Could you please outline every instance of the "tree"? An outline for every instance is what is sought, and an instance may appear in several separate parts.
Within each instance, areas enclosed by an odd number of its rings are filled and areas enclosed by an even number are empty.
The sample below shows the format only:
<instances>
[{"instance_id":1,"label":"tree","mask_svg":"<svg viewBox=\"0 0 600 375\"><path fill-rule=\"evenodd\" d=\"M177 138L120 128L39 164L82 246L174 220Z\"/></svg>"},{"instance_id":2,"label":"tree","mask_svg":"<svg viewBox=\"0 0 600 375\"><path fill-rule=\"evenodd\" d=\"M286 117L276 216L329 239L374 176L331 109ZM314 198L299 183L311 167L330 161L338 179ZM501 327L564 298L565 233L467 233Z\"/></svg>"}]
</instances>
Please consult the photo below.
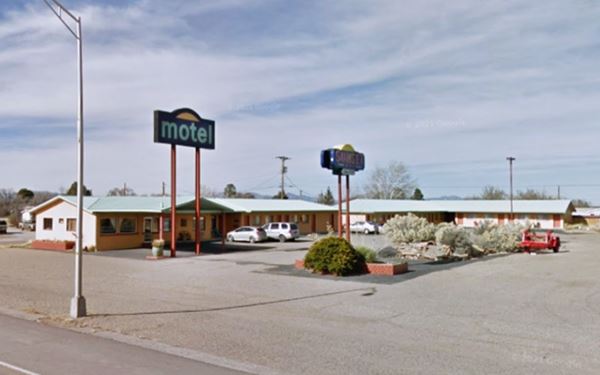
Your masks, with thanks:
<instances>
[{"instance_id":1,"label":"tree","mask_svg":"<svg viewBox=\"0 0 600 375\"><path fill-rule=\"evenodd\" d=\"M573 201L572 199L572 204L577 208L585 208L590 207L592 206L590 202L586 200L582 199L574 199Z\"/></svg>"},{"instance_id":2,"label":"tree","mask_svg":"<svg viewBox=\"0 0 600 375\"><path fill-rule=\"evenodd\" d=\"M482 193L478 196L473 198L475 199L488 200L502 200L507 199L508 195L503 190L499 188L494 186L488 185L483 188Z\"/></svg>"},{"instance_id":3,"label":"tree","mask_svg":"<svg viewBox=\"0 0 600 375\"><path fill-rule=\"evenodd\" d=\"M255 195L252 193L248 192L244 192L242 193L238 193L237 196L239 198L251 199L255 199Z\"/></svg>"},{"instance_id":4,"label":"tree","mask_svg":"<svg viewBox=\"0 0 600 375\"><path fill-rule=\"evenodd\" d=\"M77 182L73 182L69 188L66 192L65 195L77 195L77 189L78 185ZM83 186L83 195L86 196L92 196L92 190L87 189L87 188L84 184Z\"/></svg>"},{"instance_id":5,"label":"tree","mask_svg":"<svg viewBox=\"0 0 600 375\"><path fill-rule=\"evenodd\" d=\"M216 197L218 196L218 192L210 187L206 185L201 185L201 193L203 197Z\"/></svg>"},{"instance_id":6,"label":"tree","mask_svg":"<svg viewBox=\"0 0 600 375\"><path fill-rule=\"evenodd\" d=\"M224 197L227 198L235 198L237 195L237 190L234 184L230 183L226 185L224 189Z\"/></svg>"},{"instance_id":7,"label":"tree","mask_svg":"<svg viewBox=\"0 0 600 375\"><path fill-rule=\"evenodd\" d=\"M424 200L424 196L422 192L419 188L416 188L414 191L414 192L410 199L413 200Z\"/></svg>"},{"instance_id":8,"label":"tree","mask_svg":"<svg viewBox=\"0 0 600 375\"><path fill-rule=\"evenodd\" d=\"M415 183L403 163L395 161L391 161L387 167L378 167L374 169L370 176L370 182L366 184L364 188L366 197L372 199L406 199L415 188Z\"/></svg>"},{"instance_id":9,"label":"tree","mask_svg":"<svg viewBox=\"0 0 600 375\"><path fill-rule=\"evenodd\" d=\"M128 187L125 184L123 188L117 187L114 188L110 190L107 194L107 196L133 196L137 195L133 189Z\"/></svg>"},{"instance_id":10,"label":"tree","mask_svg":"<svg viewBox=\"0 0 600 375\"><path fill-rule=\"evenodd\" d=\"M330 189L330 187L328 187L324 195L321 191L318 197L317 202L321 204L328 205L333 205L335 204L335 200L332 193Z\"/></svg>"},{"instance_id":11,"label":"tree","mask_svg":"<svg viewBox=\"0 0 600 375\"><path fill-rule=\"evenodd\" d=\"M550 200L555 199L555 197L547 194L546 193L542 191L542 192L531 189L528 189L524 191L518 191L515 197L515 199L522 200Z\"/></svg>"},{"instance_id":12,"label":"tree","mask_svg":"<svg viewBox=\"0 0 600 375\"><path fill-rule=\"evenodd\" d=\"M24 188L22 188L17 192L17 196L21 199L25 201L29 201L30 200L34 197L34 192L28 189Z\"/></svg>"}]
</instances>

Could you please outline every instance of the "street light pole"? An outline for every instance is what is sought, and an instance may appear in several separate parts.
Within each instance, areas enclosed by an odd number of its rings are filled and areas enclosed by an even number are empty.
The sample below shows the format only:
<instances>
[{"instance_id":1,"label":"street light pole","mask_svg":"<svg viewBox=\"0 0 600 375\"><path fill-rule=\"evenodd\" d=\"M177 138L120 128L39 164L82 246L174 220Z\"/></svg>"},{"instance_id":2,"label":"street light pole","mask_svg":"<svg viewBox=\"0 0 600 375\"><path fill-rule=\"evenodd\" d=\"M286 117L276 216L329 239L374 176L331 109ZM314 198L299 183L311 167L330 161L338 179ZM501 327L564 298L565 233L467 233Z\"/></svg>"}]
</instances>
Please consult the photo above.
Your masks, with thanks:
<instances>
[{"instance_id":1,"label":"street light pole","mask_svg":"<svg viewBox=\"0 0 600 375\"><path fill-rule=\"evenodd\" d=\"M509 157L505 158L509 161L509 167L510 173L509 171L510 185L510 222L514 221L513 199L513 162L517 159L514 157Z\"/></svg>"},{"instance_id":2,"label":"street light pole","mask_svg":"<svg viewBox=\"0 0 600 375\"><path fill-rule=\"evenodd\" d=\"M77 43L77 58L78 92L77 131L77 196L76 242L75 253L75 276L74 295L71 300L70 311L71 318L76 318L86 316L86 301L82 294L82 266L83 210L83 173L84 169L83 164L84 145L83 118L83 76L82 53L82 29L81 17L76 17L71 13L61 4L56 0L43 0L44 2L60 20L76 39ZM67 23L63 17L63 12L76 23L76 31Z\"/></svg>"}]
</instances>

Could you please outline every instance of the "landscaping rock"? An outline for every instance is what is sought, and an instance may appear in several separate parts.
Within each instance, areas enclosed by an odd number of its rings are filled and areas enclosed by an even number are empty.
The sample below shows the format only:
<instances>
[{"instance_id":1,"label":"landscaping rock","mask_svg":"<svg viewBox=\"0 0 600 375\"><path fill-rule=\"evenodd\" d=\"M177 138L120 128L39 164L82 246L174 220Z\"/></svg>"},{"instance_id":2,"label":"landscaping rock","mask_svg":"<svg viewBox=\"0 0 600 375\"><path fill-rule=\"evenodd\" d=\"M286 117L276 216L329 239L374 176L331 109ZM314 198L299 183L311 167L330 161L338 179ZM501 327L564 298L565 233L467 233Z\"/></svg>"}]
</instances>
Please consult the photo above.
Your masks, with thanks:
<instances>
[{"instance_id":1,"label":"landscaping rock","mask_svg":"<svg viewBox=\"0 0 600 375\"><path fill-rule=\"evenodd\" d=\"M377 251L377 258L392 258L396 257L400 255L399 251L395 248L390 246L387 246Z\"/></svg>"}]
</instances>

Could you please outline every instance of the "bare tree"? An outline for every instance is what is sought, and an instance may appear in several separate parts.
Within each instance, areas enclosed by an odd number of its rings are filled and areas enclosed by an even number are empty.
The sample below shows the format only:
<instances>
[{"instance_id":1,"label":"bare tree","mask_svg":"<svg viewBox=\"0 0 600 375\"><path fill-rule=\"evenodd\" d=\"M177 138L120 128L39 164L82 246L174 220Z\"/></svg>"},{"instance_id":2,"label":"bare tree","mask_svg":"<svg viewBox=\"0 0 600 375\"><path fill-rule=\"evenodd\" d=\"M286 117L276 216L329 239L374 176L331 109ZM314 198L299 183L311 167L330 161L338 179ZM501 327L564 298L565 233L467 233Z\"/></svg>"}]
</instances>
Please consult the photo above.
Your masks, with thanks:
<instances>
[{"instance_id":1,"label":"bare tree","mask_svg":"<svg viewBox=\"0 0 600 375\"><path fill-rule=\"evenodd\" d=\"M133 189L128 187L125 184L124 187L116 187L108 191L107 196L135 196L137 195Z\"/></svg>"},{"instance_id":2,"label":"bare tree","mask_svg":"<svg viewBox=\"0 0 600 375\"><path fill-rule=\"evenodd\" d=\"M504 200L508 198L508 194L503 190L497 187L490 185L484 187L480 195L469 197L464 198L466 199L481 200Z\"/></svg>"},{"instance_id":3,"label":"bare tree","mask_svg":"<svg viewBox=\"0 0 600 375\"><path fill-rule=\"evenodd\" d=\"M549 195L542 191L537 191L532 189L528 189L524 191L518 191L516 195L515 199L520 200L549 200L556 199L556 197L554 196Z\"/></svg>"},{"instance_id":4,"label":"bare tree","mask_svg":"<svg viewBox=\"0 0 600 375\"><path fill-rule=\"evenodd\" d=\"M364 186L365 196L371 199L405 199L410 196L415 188L415 182L410 175L403 163L396 161L392 161L385 167L377 167L371 173L369 182Z\"/></svg>"}]
</instances>

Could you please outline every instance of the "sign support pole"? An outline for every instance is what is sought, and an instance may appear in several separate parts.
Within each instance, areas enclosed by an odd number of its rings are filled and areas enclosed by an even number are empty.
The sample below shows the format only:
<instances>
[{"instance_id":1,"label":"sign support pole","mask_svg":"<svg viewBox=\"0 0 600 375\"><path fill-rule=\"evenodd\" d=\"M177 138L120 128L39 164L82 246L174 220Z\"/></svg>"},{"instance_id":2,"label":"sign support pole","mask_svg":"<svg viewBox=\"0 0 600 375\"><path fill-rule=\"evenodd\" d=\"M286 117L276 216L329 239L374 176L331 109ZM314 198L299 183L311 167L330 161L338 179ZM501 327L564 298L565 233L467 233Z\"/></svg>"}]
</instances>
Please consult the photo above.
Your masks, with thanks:
<instances>
[{"instance_id":1,"label":"sign support pole","mask_svg":"<svg viewBox=\"0 0 600 375\"><path fill-rule=\"evenodd\" d=\"M341 238L343 237L342 232L342 180L341 175L338 175L338 237Z\"/></svg>"},{"instance_id":2,"label":"sign support pole","mask_svg":"<svg viewBox=\"0 0 600 375\"><path fill-rule=\"evenodd\" d=\"M346 175L346 238L349 243L351 239L350 230L350 194L349 175Z\"/></svg>"},{"instance_id":3,"label":"sign support pole","mask_svg":"<svg viewBox=\"0 0 600 375\"><path fill-rule=\"evenodd\" d=\"M200 255L201 249L201 158L200 149L196 147L195 152L195 164L196 168L195 183L195 216L196 220L195 237L195 251L196 255Z\"/></svg>"},{"instance_id":4,"label":"sign support pole","mask_svg":"<svg viewBox=\"0 0 600 375\"><path fill-rule=\"evenodd\" d=\"M171 236L170 257L176 257L176 147L173 143L171 146L171 223L170 228L171 232Z\"/></svg>"}]
</instances>

